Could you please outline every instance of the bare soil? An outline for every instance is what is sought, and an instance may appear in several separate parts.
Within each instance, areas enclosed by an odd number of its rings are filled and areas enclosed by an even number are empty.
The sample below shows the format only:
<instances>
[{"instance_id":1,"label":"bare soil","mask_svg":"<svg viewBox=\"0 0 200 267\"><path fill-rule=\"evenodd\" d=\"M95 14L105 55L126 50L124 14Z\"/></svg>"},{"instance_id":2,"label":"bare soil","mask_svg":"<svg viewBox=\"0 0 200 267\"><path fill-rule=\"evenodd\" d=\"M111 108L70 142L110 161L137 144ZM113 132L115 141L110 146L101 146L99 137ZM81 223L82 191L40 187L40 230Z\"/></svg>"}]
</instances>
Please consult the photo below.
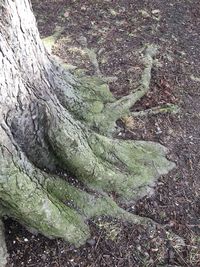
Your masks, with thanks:
<instances>
[{"instance_id":1,"label":"bare soil","mask_svg":"<svg viewBox=\"0 0 200 267\"><path fill-rule=\"evenodd\" d=\"M177 114L161 114L144 117L137 119L130 119L118 122L121 128L119 138L151 140L159 142L169 148L170 152L169 158L177 163L177 168L168 175L160 178L158 182L153 196L141 199L133 206L125 206L127 210L136 214L149 217L185 239L186 247L173 246L173 241L160 229L150 232L143 228L105 218L94 221L90 221L92 236L86 245L77 249L61 240L49 240L40 235L31 234L17 223L10 220L6 220L6 230L7 244L10 255L8 267L14 266L39 267L75 267L83 266L87 267L106 266L126 267L181 266L195 267L200 266L200 231L199 227L200 211L200 66L200 2L196 0L154 0L150 1L140 0L125 0L121 1L101 0L83 0L79 1L71 0L32 0L33 5L42 37L46 37L52 34L58 26L63 28L62 33L53 48L53 53L62 58L66 63L85 70L87 74L93 75L97 70L86 52L85 48L93 51L96 55L100 72L105 76L117 76L117 81L109 83L113 93L119 97L126 94L137 84L142 70L140 55L145 44L152 43L159 45L159 51L152 74L151 90L133 109L137 111L169 103L179 104L181 111Z\"/></svg>"}]
</instances>

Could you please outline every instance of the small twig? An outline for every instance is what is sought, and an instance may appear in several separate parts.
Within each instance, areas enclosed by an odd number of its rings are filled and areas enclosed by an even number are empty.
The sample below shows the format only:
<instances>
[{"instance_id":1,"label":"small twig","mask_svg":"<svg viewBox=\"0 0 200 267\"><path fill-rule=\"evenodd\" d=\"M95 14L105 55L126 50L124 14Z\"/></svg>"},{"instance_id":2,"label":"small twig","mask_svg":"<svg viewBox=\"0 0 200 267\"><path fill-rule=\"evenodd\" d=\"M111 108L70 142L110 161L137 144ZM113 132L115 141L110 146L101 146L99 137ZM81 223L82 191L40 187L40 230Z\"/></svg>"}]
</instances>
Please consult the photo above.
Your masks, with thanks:
<instances>
[{"instance_id":1,"label":"small twig","mask_svg":"<svg viewBox=\"0 0 200 267\"><path fill-rule=\"evenodd\" d=\"M96 245L95 246L95 250L96 250L100 241L103 231L102 230L97 241Z\"/></svg>"},{"instance_id":2,"label":"small twig","mask_svg":"<svg viewBox=\"0 0 200 267\"><path fill-rule=\"evenodd\" d=\"M185 266L190 267L190 266L184 259L179 252L174 246L173 248L174 250L180 258L185 265Z\"/></svg>"},{"instance_id":3,"label":"small twig","mask_svg":"<svg viewBox=\"0 0 200 267\"><path fill-rule=\"evenodd\" d=\"M61 259L60 248L58 240L57 242L58 256L58 261L59 267L61 266Z\"/></svg>"}]
</instances>

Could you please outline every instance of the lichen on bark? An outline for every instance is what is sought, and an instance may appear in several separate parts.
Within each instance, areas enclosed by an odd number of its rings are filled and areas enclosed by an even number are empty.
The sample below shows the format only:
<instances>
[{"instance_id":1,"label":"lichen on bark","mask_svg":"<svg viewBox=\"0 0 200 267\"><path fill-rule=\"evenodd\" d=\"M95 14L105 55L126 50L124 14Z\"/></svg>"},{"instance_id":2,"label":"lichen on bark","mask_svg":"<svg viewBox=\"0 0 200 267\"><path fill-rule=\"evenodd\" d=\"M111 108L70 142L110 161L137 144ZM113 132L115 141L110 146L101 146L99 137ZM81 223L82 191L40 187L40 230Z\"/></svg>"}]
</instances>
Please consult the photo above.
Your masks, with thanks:
<instances>
[{"instance_id":1,"label":"lichen on bark","mask_svg":"<svg viewBox=\"0 0 200 267\"><path fill-rule=\"evenodd\" d=\"M32 228L50 238L59 237L78 246L82 244L89 238L90 232L87 220L93 217L104 215L111 216L139 224L153 223L150 219L131 214L119 207L120 203L134 201L152 191L152 187L157 178L169 172L175 165L166 158L167 150L164 146L153 142L124 140L120 140L111 136L116 129L116 120L130 113L130 109L149 89L152 67L156 49L152 46L148 46L144 55L144 70L139 87L129 95L117 100L111 93L104 78L72 75L52 60L51 56L47 53L39 37L34 18L28 0L18 1L9 0L4 3L0 2L1 13L0 26L0 68L1 72L0 85L0 202L5 212L4 216L12 217L27 227ZM59 176L62 171L74 177L80 186L75 185ZM115 201L112 196L114 191L116 197Z\"/></svg>"}]
</instances>

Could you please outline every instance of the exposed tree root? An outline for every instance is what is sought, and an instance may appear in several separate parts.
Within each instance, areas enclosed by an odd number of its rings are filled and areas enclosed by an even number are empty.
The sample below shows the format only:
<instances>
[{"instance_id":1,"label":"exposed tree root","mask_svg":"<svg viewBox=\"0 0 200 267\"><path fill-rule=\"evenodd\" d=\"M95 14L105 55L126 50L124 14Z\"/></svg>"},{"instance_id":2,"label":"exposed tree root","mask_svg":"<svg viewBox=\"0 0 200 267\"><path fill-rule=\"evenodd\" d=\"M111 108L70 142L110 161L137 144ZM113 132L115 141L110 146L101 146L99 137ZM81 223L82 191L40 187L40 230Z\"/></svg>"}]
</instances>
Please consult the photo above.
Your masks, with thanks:
<instances>
[{"instance_id":1,"label":"exposed tree root","mask_svg":"<svg viewBox=\"0 0 200 267\"><path fill-rule=\"evenodd\" d=\"M54 33L50 36L43 38L43 42L48 52L51 53L52 51L52 49L56 42L59 38L63 32L64 30L64 28L62 27L57 26L54 30Z\"/></svg>"},{"instance_id":2,"label":"exposed tree root","mask_svg":"<svg viewBox=\"0 0 200 267\"><path fill-rule=\"evenodd\" d=\"M136 112L131 112L131 115L134 117L140 117L152 115L163 114L170 113L174 114L178 113L180 109L179 108L177 105L171 104L167 104L163 106L153 107L153 108L140 111Z\"/></svg>"},{"instance_id":3,"label":"exposed tree root","mask_svg":"<svg viewBox=\"0 0 200 267\"><path fill-rule=\"evenodd\" d=\"M57 176L54 176L42 171L31 164L20 150L14 140L10 144L8 136L4 137L5 146L1 146L0 161L0 193L2 206L6 212L6 216L12 217L30 229L33 229L41 233L50 238L55 237L59 237L77 246L83 245L90 235L90 231L85 220L103 215L109 216L136 224L142 225L155 228L157 224L148 218L138 216L127 212L118 206L114 200L105 193L117 192L122 200L126 201L134 199L146 193L146 189L153 181L158 176L169 171L174 165L165 159L166 150L163 146L153 143L140 141L136 142L117 140L112 140L108 138L97 134L89 135L85 131L82 137L79 125L71 124L68 117L67 124L58 129L54 126L51 130L55 135L49 133L49 139L60 154L60 157L68 170L70 169L85 184L86 188L94 189L90 194L68 183ZM59 141L62 142L62 147L59 147ZM81 144L77 147L77 141ZM79 138L75 135L79 134Z\"/></svg>"},{"instance_id":4,"label":"exposed tree root","mask_svg":"<svg viewBox=\"0 0 200 267\"><path fill-rule=\"evenodd\" d=\"M140 83L141 84L128 95L117 100L110 91L105 77L100 76L102 75L90 77L85 75L85 73L79 73L77 79L69 81L69 76L67 82L73 86L67 88L68 91L66 95L66 88L58 92L57 95L60 101L63 105L65 107L75 115L77 119L85 122L89 128L99 132L100 134L111 135L116 129L116 121L124 116L132 114L129 109L149 91L151 78L151 72L153 65L153 59L156 54L157 48L153 45L147 47L144 53L143 60L144 68ZM65 79L65 73L59 78L54 73L54 80L58 79L56 82L57 87L62 88L63 79ZM160 112L175 111L176 108L171 105L163 109L161 106ZM155 114L158 109L149 110L149 114ZM133 113L134 116L142 116L143 112L137 114ZM75 88L75 92L70 93L72 87Z\"/></svg>"},{"instance_id":5,"label":"exposed tree root","mask_svg":"<svg viewBox=\"0 0 200 267\"><path fill-rule=\"evenodd\" d=\"M47 187L48 191L55 196L62 202L78 211L78 212L83 218L83 220L89 219L101 216L106 216L116 218L124 221L128 221L135 224L143 225L150 224L155 225L156 223L151 220L151 219L132 214L119 207L113 199L104 193L101 194L94 191L89 193L86 192L81 189L71 185L66 182L58 177L49 177L45 182L45 187Z\"/></svg>"},{"instance_id":6,"label":"exposed tree root","mask_svg":"<svg viewBox=\"0 0 200 267\"><path fill-rule=\"evenodd\" d=\"M156 50L152 47L148 47L145 57L145 67L140 86L137 91L119 100L115 99L102 79L98 77L82 77L73 85L78 92L79 100L74 102L68 102L67 94L61 106L49 101L47 107L41 110L46 113L47 121L45 132L46 138L62 168L71 173L84 185L86 189L92 191L88 193L70 184L56 176L54 176L39 169L29 162L25 155L10 134L4 138L4 143L1 147L0 162L0 196L7 215L19 221L30 229L34 229L48 237L59 237L78 246L82 245L90 236L90 232L86 220L95 217L104 215L114 217L123 220L127 220L135 224L150 225L154 228L157 224L150 219L131 214L122 209L112 198L113 192L117 201L130 202L152 192L152 188L156 179L161 175L168 173L176 165L166 159L167 149L159 144L153 142L120 140L107 137L106 133L114 129L115 121L124 114L129 113L129 108L147 92L149 88L153 58ZM69 104L67 111L65 102Z\"/></svg>"},{"instance_id":7,"label":"exposed tree root","mask_svg":"<svg viewBox=\"0 0 200 267\"><path fill-rule=\"evenodd\" d=\"M29 228L37 231L50 238L59 237L77 246L83 245L90 235L90 230L86 220L93 217L105 215L128 221L137 224L157 226L152 220L128 213L117 205L121 202L131 202L151 192L155 181L159 176L167 173L176 165L166 159L167 148L153 142L117 140L111 137L111 133L115 130L116 120L130 113L130 108L148 92L151 78L151 71L156 50L154 46L148 46L144 56L144 69L139 87L129 95L117 100L110 91L108 86L102 77L75 77L53 62L46 53L40 40L36 26L30 30L30 26L34 25L35 20L28 5L28 1L5 1L1 3L3 15L0 24L0 59L2 66L0 105L0 203L5 213L0 215L13 218ZM57 166L72 175L83 184L82 190L52 174ZM93 53L89 56L96 68L96 73L100 75L97 59ZM55 34L50 41L51 45L56 39ZM3 242L0 249L6 247Z\"/></svg>"},{"instance_id":8,"label":"exposed tree root","mask_svg":"<svg viewBox=\"0 0 200 267\"><path fill-rule=\"evenodd\" d=\"M64 167L69 170L80 180L89 187L100 192L105 192L110 193L115 191L121 200L128 201L135 199L144 195L150 190L154 182L160 175L165 174L174 167L173 163L168 161L165 156L167 152L166 148L156 143L151 142L115 140L89 131L87 129L83 129L78 125L71 124L69 120L65 120L64 122L49 127L49 139L55 152L62 162Z\"/></svg>"},{"instance_id":9,"label":"exposed tree root","mask_svg":"<svg viewBox=\"0 0 200 267\"><path fill-rule=\"evenodd\" d=\"M87 38L83 36L81 36L80 38L79 36L79 41L84 48L84 50L88 56L94 68L95 74L95 75L100 76L102 76L97 58L97 54L96 53L93 49L89 49L88 47Z\"/></svg>"},{"instance_id":10,"label":"exposed tree root","mask_svg":"<svg viewBox=\"0 0 200 267\"><path fill-rule=\"evenodd\" d=\"M100 77L88 77L84 75L78 78L76 87L82 97L85 101L83 105L84 108L81 119L85 120L86 123L92 128L99 131L100 134L108 135L114 132L116 127L116 120L126 115L130 115L130 108L148 92L150 84L151 76L151 72L153 64L153 59L156 53L156 47L152 46L148 46L145 52L143 60L144 68L140 83L140 85L132 92L128 95L123 97L118 100L112 95L107 84L105 82L104 78Z\"/></svg>"},{"instance_id":11,"label":"exposed tree root","mask_svg":"<svg viewBox=\"0 0 200 267\"><path fill-rule=\"evenodd\" d=\"M6 215L15 219L22 223L31 230L32 228L50 238L55 237L59 237L77 246L84 244L90 235L90 231L85 220L104 215L113 217L124 221L128 221L132 223L155 228L157 223L148 218L138 216L125 211L116 204L108 195L103 192L97 194L93 193L88 193L76 187L69 184L60 178L43 172L32 165L21 155L20 158L11 158L5 153L9 153L5 147L1 147L4 158L1 158L1 164L3 161L3 166L1 174L5 174L1 178L1 187L0 191L2 199L2 204ZM3 183L3 179L7 179L7 183ZM98 190L99 184L94 188Z\"/></svg>"},{"instance_id":12,"label":"exposed tree root","mask_svg":"<svg viewBox=\"0 0 200 267\"><path fill-rule=\"evenodd\" d=\"M35 167L34 165L30 163L13 139L11 143L9 136L4 133L3 137L4 145L0 145L0 196L1 204L5 213L4 215L11 217L15 219L29 228L33 228L48 237L61 237L67 241L77 244L83 244L85 240L89 237L89 228L83 221L81 216L72 208L67 206L52 194L50 194L45 186L45 182L48 177L48 174ZM2 135L1 128L0 128L0 132Z\"/></svg>"},{"instance_id":13,"label":"exposed tree root","mask_svg":"<svg viewBox=\"0 0 200 267\"><path fill-rule=\"evenodd\" d=\"M77 246L83 245L90 235L89 229L86 223L86 219L104 215L109 216L136 224L156 226L156 223L150 219L131 214L120 208L108 195L103 192L96 194L90 194L74 186L70 185L59 177L48 174L36 168L28 162L26 158L21 153L20 158L11 157L7 148L1 146L1 186L0 191L2 202L6 215L15 219L22 223L30 229L32 228L48 237L60 237ZM97 182L94 189L98 190L102 184Z\"/></svg>"},{"instance_id":14,"label":"exposed tree root","mask_svg":"<svg viewBox=\"0 0 200 267\"><path fill-rule=\"evenodd\" d=\"M154 46L148 46L146 49L145 54L143 60L144 68L142 76L140 82L140 84L133 92L128 95L123 97L116 101L112 104L109 107L116 116L116 120L120 118L120 117L129 113L129 109L139 100L148 92L150 86L151 76L151 72L153 65L153 59L156 54L157 48Z\"/></svg>"}]
</instances>

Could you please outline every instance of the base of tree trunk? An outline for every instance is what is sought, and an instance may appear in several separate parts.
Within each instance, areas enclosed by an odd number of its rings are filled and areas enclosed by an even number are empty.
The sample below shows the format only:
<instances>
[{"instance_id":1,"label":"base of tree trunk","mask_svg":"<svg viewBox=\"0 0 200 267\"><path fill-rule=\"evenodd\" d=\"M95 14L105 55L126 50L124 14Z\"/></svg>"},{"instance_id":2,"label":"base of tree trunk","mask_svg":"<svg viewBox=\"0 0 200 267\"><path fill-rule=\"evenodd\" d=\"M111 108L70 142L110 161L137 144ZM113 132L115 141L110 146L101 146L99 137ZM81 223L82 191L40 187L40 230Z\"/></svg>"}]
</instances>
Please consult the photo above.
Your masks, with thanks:
<instances>
[{"instance_id":1,"label":"base of tree trunk","mask_svg":"<svg viewBox=\"0 0 200 267\"><path fill-rule=\"evenodd\" d=\"M43 171L36 167L28 161L23 152L16 151L16 158L14 155L15 148L11 142L9 147L1 146L0 162L1 172L5 178L0 190L2 200L1 203L4 209L5 215L13 218L26 226L27 228L35 230L50 238L59 237L77 246L83 245L90 235L90 231L86 221L90 218L105 215L130 221L136 224L145 224L153 221L129 213L120 208L111 196L114 192L117 202L131 202L151 192L153 184L156 178L172 169L175 166L165 158L166 150L164 147L156 143L139 141L128 141L111 139L95 133L91 136L87 136L84 131L86 137L84 145L84 136L79 140L74 132L70 131L70 135L73 133L73 139L69 138L69 127L62 123L58 128L54 127L49 129L49 140L52 141L54 151L59 154L60 161L66 169L70 170L84 186L82 189L78 186L69 183L59 177ZM81 146L76 144L75 142L81 141ZM12 156L9 150L13 151ZM78 131L79 136L82 131Z\"/></svg>"},{"instance_id":2,"label":"base of tree trunk","mask_svg":"<svg viewBox=\"0 0 200 267\"><path fill-rule=\"evenodd\" d=\"M72 75L56 64L46 52L40 38L35 24L35 20L29 6L29 0L15 1L8 0L4 4L0 2L0 9L4 20L0 20L0 61L2 65L0 81L0 202L2 208L2 216L8 216L18 221L32 231L36 231L50 238L61 238L77 246L83 245L90 236L90 230L86 220L103 215L110 216L137 224L145 224L157 225L152 220L129 213L118 206L122 203L130 203L152 192L153 184L160 176L169 172L176 165L166 159L167 149L163 146L154 142L121 140L114 138L112 134L116 132L116 121L124 116L130 115L130 108L148 92L151 78L151 71L156 50L155 46L148 46L145 51L143 61L144 69L139 86L128 95L117 100L111 93L108 86L102 77L89 77L83 74L78 76ZM71 174L77 183L70 182L55 174L59 170L64 173ZM6 255L3 242L0 246L0 255ZM30 33L30 25L34 26Z\"/></svg>"},{"instance_id":3,"label":"base of tree trunk","mask_svg":"<svg viewBox=\"0 0 200 267\"><path fill-rule=\"evenodd\" d=\"M130 203L152 192L154 183L160 176L168 173L176 165L166 159L167 150L164 146L153 142L122 140L113 138L111 134L115 129L115 122L121 115L127 114L127 111L136 100L141 98L149 87L150 76L146 84L130 97L125 97L123 101L109 99L109 89L100 78L91 77L81 77L74 86L87 105L70 107L66 110L66 102L61 105L59 100L53 97L53 101L42 102L38 99L33 100L33 112L37 114L44 114L37 117L38 131L37 138L32 139L30 129L35 130L27 109L16 113L10 120L10 124L4 123L1 128L1 139L2 137L0 160L1 186L0 190L1 202L6 215L20 222L32 231L37 231L50 238L59 237L77 246L84 244L91 234L86 221L91 218L104 215L130 221L136 224L156 224L149 219L130 214L119 207L117 203ZM78 180L78 187L53 174L57 168L70 174ZM28 127L23 123L28 115ZM151 69L151 63L147 72L148 77ZM93 99L96 94L99 101ZM77 113L80 107L83 113ZM48 88L46 95L51 94ZM87 93L81 90L87 88ZM97 95L99 89L101 93Z\"/></svg>"}]
</instances>

